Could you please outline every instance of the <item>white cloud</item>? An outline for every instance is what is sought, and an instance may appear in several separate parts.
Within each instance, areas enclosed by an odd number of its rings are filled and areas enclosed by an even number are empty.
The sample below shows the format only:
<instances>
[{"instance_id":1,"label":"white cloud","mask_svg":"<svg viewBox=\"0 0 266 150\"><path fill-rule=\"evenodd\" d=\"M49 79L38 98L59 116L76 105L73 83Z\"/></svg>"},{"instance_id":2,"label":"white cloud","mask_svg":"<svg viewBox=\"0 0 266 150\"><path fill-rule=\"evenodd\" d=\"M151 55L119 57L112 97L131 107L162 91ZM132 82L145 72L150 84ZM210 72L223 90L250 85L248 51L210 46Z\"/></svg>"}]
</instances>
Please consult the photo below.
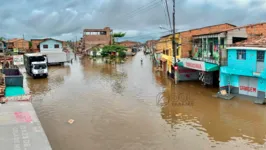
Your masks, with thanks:
<instances>
[{"instance_id":1,"label":"white cloud","mask_svg":"<svg viewBox=\"0 0 266 150\"><path fill-rule=\"evenodd\" d=\"M105 26L109 26L116 31L127 32L127 37L134 37L141 36L140 40L144 39L155 38L162 35L163 30L158 29L160 25L169 28L168 21L165 17L164 11L161 2L155 7L147 7L150 0L92 0L88 1L82 0L40 0L42 1L17 0L13 1L2 1L0 11L1 31L4 31L6 36L14 36L23 34L27 34L27 38L36 37L55 37L65 39L74 37L71 36L76 36L81 37L80 33L85 28L104 28ZM221 1L215 0L181 0L176 2L176 28L180 30L184 30L216 24L228 22L233 24L240 25L260 22L266 18L266 0L225 0ZM133 10L137 10L141 8L145 8L144 11L136 11L132 13ZM171 5L171 1L169 1L170 14L172 12ZM142 36L146 34L147 36Z\"/></svg>"}]
</instances>

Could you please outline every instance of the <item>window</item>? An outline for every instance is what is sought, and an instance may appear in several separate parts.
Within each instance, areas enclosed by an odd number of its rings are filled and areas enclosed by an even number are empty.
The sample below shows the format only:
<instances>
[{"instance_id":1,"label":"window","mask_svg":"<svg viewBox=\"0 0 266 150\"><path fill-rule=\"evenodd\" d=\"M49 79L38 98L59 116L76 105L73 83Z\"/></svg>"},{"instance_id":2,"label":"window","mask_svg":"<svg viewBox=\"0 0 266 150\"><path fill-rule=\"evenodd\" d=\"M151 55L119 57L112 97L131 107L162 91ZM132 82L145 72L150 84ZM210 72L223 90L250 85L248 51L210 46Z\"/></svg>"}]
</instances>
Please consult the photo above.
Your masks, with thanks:
<instances>
[{"instance_id":1,"label":"window","mask_svg":"<svg viewBox=\"0 0 266 150\"><path fill-rule=\"evenodd\" d=\"M55 48L59 48L59 44L55 44L54 47Z\"/></svg>"},{"instance_id":2,"label":"window","mask_svg":"<svg viewBox=\"0 0 266 150\"><path fill-rule=\"evenodd\" d=\"M106 31L102 31L101 30L100 35L106 35Z\"/></svg>"},{"instance_id":3,"label":"window","mask_svg":"<svg viewBox=\"0 0 266 150\"><path fill-rule=\"evenodd\" d=\"M224 48L225 42L224 38L221 38L220 41L220 47L221 49Z\"/></svg>"},{"instance_id":4,"label":"window","mask_svg":"<svg viewBox=\"0 0 266 150\"><path fill-rule=\"evenodd\" d=\"M264 62L264 59L265 51L257 51L257 62Z\"/></svg>"},{"instance_id":5,"label":"window","mask_svg":"<svg viewBox=\"0 0 266 150\"><path fill-rule=\"evenodd\" d=\"M246 60L246 50L237 50L237 59L242 60Z\"/></svg>"},{"instance_id":6,"label":"window","mask_svg":"<svg viewBox=\"0 0 266 150\"><path fill-rule=\"evenodd\" d=\"M45 49L48 49L48 45L43 45L44 50Z\"/></svg>"},{"instance_id":7,"label":"window","mask_svg":"<svg viewBox=\"0 0 266 150\"><path fill-rule=\"evenodd\" d=\"M35 64L34 67L34 69L46 69L47 65L46 67L46 64Z\"/></svg>"}]
</instances>

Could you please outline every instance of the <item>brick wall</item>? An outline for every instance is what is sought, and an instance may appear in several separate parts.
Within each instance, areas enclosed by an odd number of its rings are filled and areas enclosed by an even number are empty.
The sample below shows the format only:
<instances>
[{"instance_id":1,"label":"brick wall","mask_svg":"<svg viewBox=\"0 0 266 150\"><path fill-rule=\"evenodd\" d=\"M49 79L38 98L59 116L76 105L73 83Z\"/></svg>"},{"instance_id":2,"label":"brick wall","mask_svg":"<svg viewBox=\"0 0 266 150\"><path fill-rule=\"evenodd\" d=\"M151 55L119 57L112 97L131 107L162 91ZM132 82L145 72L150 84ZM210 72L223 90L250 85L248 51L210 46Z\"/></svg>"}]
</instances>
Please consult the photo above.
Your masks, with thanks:
<instances>
[{"instance_id":1,"label":"brick wall","mask_svg":"<svg viewBox=\"0 0 266 150\"><path fill-rule=\"evenodd\" d=\"M244 28L246 28L247 35L248 33L248 38L251 38L257 35L261 35L266 36L266 23L260 23L258 24L248 25Z\"/></svg>"},{"instance_id":2,"label":"brick wall","mask_svg":"<svg viewBox=\"0 0 266 150\"><path fill-rule=\"evenodd\" d=\"M138 43L139 42L129 41L122 41L124 42L119 42L119 45L127 47L131 47L137 45Z\"/></svg>"},{"instance_id":3,"label":"brick wall","mask_svg":"<svg viewBox=\"0 0 266 150\"><path fill-rule=\"evenodd\" d=\"M189 57L189 51L192 51L192 36L194 35L203 34L207 34L209 33L222 31L227 29L231 29L235 27L229 24L219 24L221 25L210 26L197 29L189 30L190 31L185 31L180 33L181 42L182 46L181 45L182 56L180 57L184 58Z\"/></svg>"},{"instance_id":4,"label":"brick wall","mask_svg":"<svg viewBox=\"0 0 266 150\"><path fill-rule=\"evenodd\" d=\"M39 39L37 40L31 40L32 44L31 51L34 52L40 52L40 47L38 47L43 40Z\"/></svg>"},{"instance_id":5,"label":"brick wall","mask_svg":"<svg viewBox=\"0 0 266 150\"><path fill-rule=\"evenodd\" d=\"M20 50L29 50L29 41L28 41L21 39L19 40L18 40L8 43L8 48L12 48L10 49L14 48L18 48Z\"/></svg>"},{"instance_id":6,"label":"brick wall","mask_svg":"<svg viewBox=\"0 0 266 150\"><path fill-rule=\"evenodd\" d=\"M106 35L85 35L84 33L82 40L83 41L82 46L83 50L87 50L96 45L100 45L98 44L104 45L108 45L112 44L112 39L111 34L112 30L108 27L103 28L105 29L84 29L83 33L88 32L94 32L105 31L106 33Z\"/></svg>"}]
</instances>

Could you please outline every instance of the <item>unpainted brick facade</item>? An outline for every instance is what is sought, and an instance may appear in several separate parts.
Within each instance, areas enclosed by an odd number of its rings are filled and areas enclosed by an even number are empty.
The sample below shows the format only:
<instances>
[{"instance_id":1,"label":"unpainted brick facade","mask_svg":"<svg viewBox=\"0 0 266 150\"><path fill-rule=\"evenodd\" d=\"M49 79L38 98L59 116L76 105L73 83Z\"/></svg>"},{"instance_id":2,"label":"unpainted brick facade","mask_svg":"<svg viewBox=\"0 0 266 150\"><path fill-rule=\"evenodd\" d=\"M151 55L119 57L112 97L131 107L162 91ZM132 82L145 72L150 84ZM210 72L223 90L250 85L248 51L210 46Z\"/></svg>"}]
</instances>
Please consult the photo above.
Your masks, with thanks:
<instances>
[{"instance_id":1,"label":"unpainted brick facade","mask_svg":"<svg viewBox=\"0 0 266 150\"><path fill-rule=\"evenodd\" d=\"M112 30L108 27L103 28L105 29L85 29L83 30L82 47L83 50L87 51L91 49L93 47L100 44L101 45L108 45L112 44L112 34L111 36Z\"/></svg>"},{"instance_id":2,"label":"unpainted brick facade","mask_svg":"<svg viewBox=\"0 0 266 150\"><path fill-rule=\"evenodd\" d=\"M132 47L138 45L139 43L134 41L130 41L126 40L128 41L123 41L118 43L119 45L131 48Z\"/></svg>"},{"instance_id":3,"label":"unpainted brick facade","mask_svg":"<svg viewBox=\"0 0 266 150\"><path fill-rule=\"evenodd\" d=\"M182 55L181 58L185 58L189 57L189 52L192 51L192 37L193 35L206 34L216 32L223 31L228 29L232 29L236 27L236 26L229 24L225 23L227 24L222 24L210 26L205 27L196 29L188 30L189 31L180 32L181 43L178 43L182 45L180 46L178 52L182 51L181 54Z\"/></svg>"},{"instance_id":4,"label":"unpainted brick facade","mask_svg":"<svg viewBox=\"0 0 266 150\"><path fill-rule=\"evenodd\" d=\"M31 41L32 43L31 52L40 52L40 43L44 40L42 39L32 39Z\"/></svg>"},{"instance_id":5,"label":"unpainted brick facade","mask_svg":"<svg viewBox=\"0 0 266 150\"><path fill-rule=\"evenodd\" d=\"M247 35L248 33L248 38L256 37L260 35L265 36L266 36L266 23L257 23L259 24L255 24L244 26L246 29Z\"/></svg>"},{"instance_id":6,"label":"unpainted brick facade","mask_svg":"<svg viewBox=\"0 0 266 150\"><path fill-rule=\"evenodd\" d=\"M16 48L20 50L25 50L25 51L29 50L29 41L27 41L23 39L12 39L8 41L8 48L11 49Z\"/></svg>"}]
</instances>

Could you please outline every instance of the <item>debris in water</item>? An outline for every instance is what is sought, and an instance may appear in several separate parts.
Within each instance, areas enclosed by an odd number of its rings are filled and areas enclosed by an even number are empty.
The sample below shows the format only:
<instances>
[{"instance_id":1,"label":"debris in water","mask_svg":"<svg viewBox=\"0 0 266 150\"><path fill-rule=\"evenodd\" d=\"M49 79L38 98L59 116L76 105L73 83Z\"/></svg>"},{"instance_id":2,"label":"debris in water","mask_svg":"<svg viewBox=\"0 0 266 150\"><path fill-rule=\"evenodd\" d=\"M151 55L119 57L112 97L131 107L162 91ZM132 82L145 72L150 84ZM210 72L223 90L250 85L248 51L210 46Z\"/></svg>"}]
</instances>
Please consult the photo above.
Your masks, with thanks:
<instances>
[{"instance_id":1,"label":"debris in water","mask_svg":"<svg viewBox=\"0 0 266 150\"><path fill-rule=\"evenodd\" d=\"M69 124L73 124L74 120L73 119L69 119L68 122Z\"/></svg>"},{"instance_id":2,"label":"debris in water","mask_svg":"<svg viewBox=\"0 0 266 150\"><path fill-rule=\"evenodd\" d=\"M181 113L177 114L174 116L181 116L183 114Z\"/></svg>"}]
</instances>

